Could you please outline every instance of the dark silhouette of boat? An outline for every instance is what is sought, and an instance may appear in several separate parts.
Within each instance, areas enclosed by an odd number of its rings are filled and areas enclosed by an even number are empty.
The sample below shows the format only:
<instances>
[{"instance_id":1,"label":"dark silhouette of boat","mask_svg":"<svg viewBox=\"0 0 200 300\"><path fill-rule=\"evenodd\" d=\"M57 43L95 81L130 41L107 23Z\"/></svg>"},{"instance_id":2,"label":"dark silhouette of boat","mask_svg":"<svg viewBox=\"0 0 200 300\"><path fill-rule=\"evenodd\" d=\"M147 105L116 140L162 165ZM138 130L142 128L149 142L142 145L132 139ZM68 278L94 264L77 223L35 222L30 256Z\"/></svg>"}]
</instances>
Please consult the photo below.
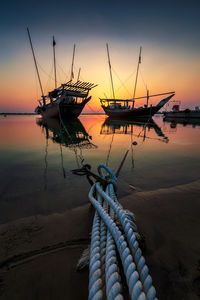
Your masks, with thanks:
<instances>
[{"instance_id":1,"label":"dark silhouette of boat","mask_svg":"<svg viewBox=\"0 0 200 300\"><path fill-rule=\"evenodd\" d=\"M73 83L72 81L74 77L73 68L74 64L75 48L74 44L73 52L71 72L71 79L66 83L62 84L57 88L56 67L55 48L56 42L53 36L53 50L54 66L55 88L52 92L51 90L46 96L44 93L41 81L37 63L30 34L28 27L27 29L28 35L33 56L35 66L40 87L42 98L38 100L39 104L34 111L46 118L57 118L61 117L70 119L71 118L77 118L81 113L86 104L91 100L91 96L88 95L91 89L97 86L92 83L87 82L83 82L79 80L80 72L80 68L79 71L77 81Z\"/></svg>"},{"instance_id":2,"label":"dark silhouette of boat","mask_svg":"<svg viewBox=\"0 0 200 300\"><path fill-rule=\"evenodd\" d=\"M36 107L35 112L41 115L46 118L56 118L60 116L64 118L77 118L81 113L86 104L91 100L91 96L88 97L89 92L95 85L87 82L76 81L78 82L74 83L70 81L64 84L63 84L58 88L50 92L43 102L39 101L40 105Z\"/></svg>"},{"instance_id":3,"label":"dark silhouette of boat","mask_svg":"<svg viewBox=\"0 0 200 300\"><path fill-rule=\"evenodd\" d=\"M145 105L146 106L136 108L132 107L128 104L133 102L132 100L112 99L99 99L101 100L101 104L103 109L108 116L112 118L125 119L133 119L144 118L144 117L148 118L154 116L170 99L174 96L173 92L171 95L166 98L162 99L157 105L153 106L153 105L149 106ZM145 97L140 97L143 98L147 98ZM140 98L135 98L138 99Z\"/></svg>"},{"instance_id":4,"label":"dark silhouette of boat","mask_svg":"<svg viewBox=\"0 0 200 300\"><path fill-rule=\"evenodd\" d=\"M101 105L103 109L108 116L117 119L115 118L122 119L134 119L148 117L146 118L151 117L159 111L175 94L175 92L169 92L160 94L150 95L149 96L149 92L147 89L147 96L141 97L135 97L136 93L137 82L139 69L139 66L141 62L141 52L142 48L140 46L140 50L138 63L136 75L135 85L133 98L131 99L116 99L115 96L114 86L112 76L112 71L109 52L108 45L107 43L107 51L109 68L110 72L110 76L112 89L113 97L112 99L104 98L100 98ZM169 96L163 99L156 105L155 106L151 105L149 107L149 98L159 96L166 95L169 94ZM143 106L136 108L134 106L135 100L142 99L147 98L147 103Z\"/></svg>"}]
</instances>

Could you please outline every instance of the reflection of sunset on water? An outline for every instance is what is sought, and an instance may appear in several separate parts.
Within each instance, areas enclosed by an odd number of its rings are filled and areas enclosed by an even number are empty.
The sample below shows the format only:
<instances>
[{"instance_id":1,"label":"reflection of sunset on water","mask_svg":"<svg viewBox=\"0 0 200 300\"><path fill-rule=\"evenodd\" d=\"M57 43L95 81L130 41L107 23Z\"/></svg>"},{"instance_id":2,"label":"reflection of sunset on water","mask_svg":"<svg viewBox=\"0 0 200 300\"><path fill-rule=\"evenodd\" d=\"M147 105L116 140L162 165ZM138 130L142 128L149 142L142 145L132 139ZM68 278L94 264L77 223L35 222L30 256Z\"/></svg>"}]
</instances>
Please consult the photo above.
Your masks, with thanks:
<instances>
[{"instance_id":1,"label":"reflection of sunset on water","mask_svg":"<svg viewBox=\"0 0 200 300\"><path fill-rule=\"evenodd\" d=\"M81 124L77 128L77 133L80 138L80 145L78 140L74 141L62 130L62 135L59 137L60 128L59 121L48 123L44 126L35 124L41 120L34 116L9 116L0 118L0 125L2 129L0 133L1 142L2 160L5 155L9 165L9 157L13 159L20 154L20 162L23 163L23 157L29 157L34 164L42 166L38 170L38 177L44 166L43 162L46 146L48 151L48 160L53 169L50 174L58 181L63 179L55 174L60 167L60 158L61 152L59 141L62 141L62 152L64 163L68 176L70 176L70 170L77 167L77 159L80 166L82 158L87 163L91 164L94 169L98 164L107 162L110 167L114 170L118 167L125 153L129 148L129 152L120 176L122 181L128 182L134 180L140 187L141 183L141 178L145 178L145 182L146 188L155 188L158 183L154 181L157 176L161 177L159 184L160 186L177 182L187 181L187 177L193 179L196 175L194 165L198 164L200 144L199 137L200 127L199 123L195 125L189 125L175 124L168 122L163 122L161 117L154 117L154 123L149 124L126 121L111 122L103 115L82 115L79 119ZM81 141L85 134L85 140L93 146L81 148ZM188 168L189 172L183 176L183 168ZM76 126L72 132L72 139L76 134ZM131 166L134 157L134 173ZM136 141L138 145L132 146L133 141ZM169 169L163 174L163 168ZM154 173L149 175L151 168ZM176 168L175 176L173 173ZM67 130L70 132L70 126Z\"/></svg>"}]
</instances>

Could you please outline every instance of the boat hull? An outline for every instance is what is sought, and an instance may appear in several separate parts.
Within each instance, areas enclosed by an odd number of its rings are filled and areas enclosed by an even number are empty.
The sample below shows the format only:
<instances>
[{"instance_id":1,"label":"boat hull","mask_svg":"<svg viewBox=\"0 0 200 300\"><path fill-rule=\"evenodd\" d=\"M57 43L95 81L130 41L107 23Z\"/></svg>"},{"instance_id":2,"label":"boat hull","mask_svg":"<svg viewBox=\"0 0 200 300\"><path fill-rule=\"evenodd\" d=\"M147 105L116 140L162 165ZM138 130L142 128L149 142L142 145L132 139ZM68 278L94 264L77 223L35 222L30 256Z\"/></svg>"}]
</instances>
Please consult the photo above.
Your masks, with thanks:
<instances>
[{"instance_id":1,"label":"boat hull","mask_svg":"<svg viewBox=\"0 0 200 300\"><path fill-rule=\"evenodd\" d=\"M103 107L103 108L105 112L110 118L121 119L142 119L151 117L156 113L159 111L160 107L154 106L150 106L152 107L144 108L139 108L130 110L118 109L114 109L114 110Z\"/></svg>"},{"instance_id":2,"label":"boat hull","mask_svg":"<svg viewBox=\"0 0 200 300\"><path fill-rule=\"evenodd\" d=\"M55 103L50 103L41 108L39 107L35 108L37 113L42 115L42 117L47 118L59 118L60 116L63 118L69 118L69 119L73 118L77 118L81 113L86 103L90 101L91 97L90 97L86 99L81 103L75 103L71 104L63 102L59 103L61 104Z\"/></svg>"},{"instance_id":3,"label":"boat hull","mask_svg":"<svg viewBox=\"0 0 200 300\"><path fill-rule=\"evenodd\" d=\"M143 119L147 118L146 119L150 118L160 110L174 95L174 93L171 94L173 95L171 95L166 98L162 100L155 106L144 107L134 108L131 109L129 108L120 107L116 108L116 107L113 108L102 105L102 107L107 115L111 118L118 119Z\"/></svg>"}]
</instances>

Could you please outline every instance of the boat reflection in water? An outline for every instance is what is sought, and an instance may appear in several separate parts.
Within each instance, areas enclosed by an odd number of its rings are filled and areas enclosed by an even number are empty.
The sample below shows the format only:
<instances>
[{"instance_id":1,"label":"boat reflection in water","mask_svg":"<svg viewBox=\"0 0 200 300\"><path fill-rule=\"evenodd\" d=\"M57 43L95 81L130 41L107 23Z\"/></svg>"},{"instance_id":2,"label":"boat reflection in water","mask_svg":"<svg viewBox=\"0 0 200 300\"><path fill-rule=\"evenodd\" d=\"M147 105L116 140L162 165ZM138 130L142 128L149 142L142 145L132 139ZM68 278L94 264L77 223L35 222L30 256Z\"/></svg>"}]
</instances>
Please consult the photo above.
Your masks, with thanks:
<instances>
[{"instance_id":1,"label":"boat reflection in water","mask_svg":"<svg viewBox=\"0 0 200 300\"><path fill-rule=\"evenodd\" d=\"M82 148L87 149L96 148L98 147L91 142L92 138L86 131L83 125L80 121L79 119L69 120L60 122L59 120L55 119L46 119L40 118L36 121L39 126L41 126L45 129L46 137L48 140L50 138L53 142L57 143L69 148L74 149L74 147Z\"/></svg>"},{"instance_id":2,"label":"boat reflection in water","mask_svg":"<svg viewBox=\"0 0 200 300\"><path fill-rule=\"evenodd\" d=\"M183 126L192 125L193 128L197 127L195 126L200 126L200 118L182 118L164 117L163 121L166 122L171 123L170 126L172 128L176 128L177 124L182 124Z\"/></svg>"},{"instance_id":3,"label":"boat reflection in water","mask_svg":"<svg viewBox=\"0 0 200 300\"><path fill-rule=\"evenodd\" d=\"M138 137L143 137L143 140L148 139L156 139L167 143L169 140L162 131L161 129L155 122L152 118L138 122L130 120L116 120L109 118L107 118L103 124L101 128L101 134L109 135L110 134L127 134ZM147 130L151 130L149 129L153 128L158 137L158 138L151 137L147 136ZM141 127L141 130L139 134L135 134L134 126L135 127Z\"/></svg>"},{"instance_id":4,"label":"boat reflection in water","mask_svg":"<svg viewBox=\"0 0 200 300\"><path fill-rule=\"evenodd\" d=\"M134 164L133 150L133 146L137 145L137 141L133 141L133 137L140 138L142 138L142 144L146 139L155 140L156 140L167 143L169 142L169 140L162 131L161 129L155 122L152 118L148 119L143 119L142 121L138 122L130 120L116 120L111 118L107 118L101 127L101 131L100 134L107 135L112 135L112 137L106 160L106 165L108 165L111 154L111 150L114 137L115 134L128 135L130 135L131 139L131 144L129 148L127 150L118 169L117 173L119 172L126 158L129 151L130 149L131 151L131 161L132 169L134 168L135 162ZM152 129L150 128L154 129L155 132L158 137L148 136L148 132Z\"/></svg>"},{"instance_id":5,"label":"boat reflection in water","mask_svg":"<svg viewBox=\"0 0 200 300\"><path fill-rule=\"evenodd\" d=\"M55 143L59 144L60 148L61 164L63 176L65 179L66 175L64 166L62 146L66 147L73 151L75 156L77 167L80 168L84 161L82 149L93 149L98 147L91 142L92 138L86 131L83 125L79 119L68 120L60 122L58 119L46 119L40 118L36 120L37 125L41 126L43 128L43 132L45 132L46 138L45 159L44 182L45 182L44 186L45 190L47 186L47 173L48 163L47 159L48 153L48 143L49 139Z\"/></svg>"}]
</instances>

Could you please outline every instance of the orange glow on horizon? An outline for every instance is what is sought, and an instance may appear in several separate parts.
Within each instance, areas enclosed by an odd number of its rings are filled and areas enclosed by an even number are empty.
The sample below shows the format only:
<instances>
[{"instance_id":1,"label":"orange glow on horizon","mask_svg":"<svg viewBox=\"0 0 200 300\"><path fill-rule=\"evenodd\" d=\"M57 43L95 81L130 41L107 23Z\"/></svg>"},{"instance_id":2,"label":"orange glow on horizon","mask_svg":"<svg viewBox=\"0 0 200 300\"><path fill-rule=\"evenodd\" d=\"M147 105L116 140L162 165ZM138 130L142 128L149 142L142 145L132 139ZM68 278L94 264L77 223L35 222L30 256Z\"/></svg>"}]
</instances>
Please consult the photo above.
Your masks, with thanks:
<instances>
[{"instance_id":1,"label":"orange glow on horizon","mask_svg":"<svg viewBox=\"0 0 200 300\"><path fill-rule=\"evenodd\" d=\"M198 65L200 68L200 59L187 53L180 53L178 49L167 49L149 44L143 47L142 62L139 75L136 96L143 96L146 94L145 83L152 94L162 93L175 90L176 94L174 99L181 100L183 107L198 105L200 90L198 75ZM25 49L24 53L17 54L13 61L3 67L0 77L1 83L0 106L0 111L15 112L33 112L37 105L37 101L40 97L40 92L30 51L30 49ZM95 41L88 41L78 46L78 50L75 59L75 66L74 73L76 78L79 67L81 67L81 75L80 79L98 84L98 87L91 91L92 99L90 103L85 107L85 111L101 111L99 98L112 97L107 59L104 42L98 40L95 45ZM113 76L116 98L131 99L133 95L136 68L138 57L138 49L132 44L117 45L117 42L112 42L110 49L110 53L113 70ZM54 88L54 84L53 71L48 75L52 69L52 54L49 49L48 54L43 48L39 57L40 74L45 93ZM57 70L58 83L66 82L66 75L64 70L68 70L68 80L71 61L71 49L69 48L68 53L69 53L67 65L63 64L66 60L66 52L62 49L58 49L57 54L58 57ZM142 105L146 102L138 100L135 107ZM150 103L155 104L161 99L156 98Z\"/></svg>"}]
</instances>

